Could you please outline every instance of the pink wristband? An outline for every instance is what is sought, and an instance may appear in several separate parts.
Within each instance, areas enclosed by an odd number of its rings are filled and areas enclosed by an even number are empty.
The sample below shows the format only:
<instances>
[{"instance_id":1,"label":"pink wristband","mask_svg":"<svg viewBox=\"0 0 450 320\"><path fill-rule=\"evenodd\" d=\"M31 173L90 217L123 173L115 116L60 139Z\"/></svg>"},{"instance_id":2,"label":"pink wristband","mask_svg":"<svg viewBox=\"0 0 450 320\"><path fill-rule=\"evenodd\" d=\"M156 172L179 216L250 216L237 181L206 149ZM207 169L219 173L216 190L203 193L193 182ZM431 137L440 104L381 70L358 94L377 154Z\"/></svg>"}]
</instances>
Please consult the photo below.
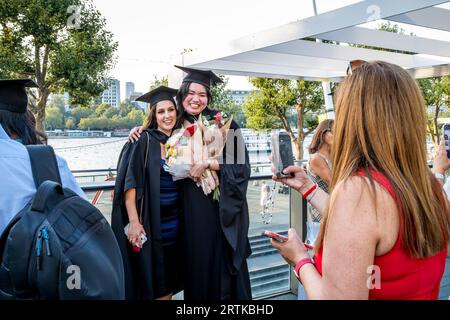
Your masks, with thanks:
<instances>
[{"instance_id":1,"label":"pink wristband","mask_svg":"<svg viewBox=\"0 0 450 320\"><path fill-rule=\"evenodd\" d=\"M314 263L312 259L310 258L304 258L297 262L297 263L294 268L294 274L295 274L297 278L300 282L301 284L300 275L299 277L300 270L304 265L310 263L314 265Z\"/></svg>"}]
</instances>

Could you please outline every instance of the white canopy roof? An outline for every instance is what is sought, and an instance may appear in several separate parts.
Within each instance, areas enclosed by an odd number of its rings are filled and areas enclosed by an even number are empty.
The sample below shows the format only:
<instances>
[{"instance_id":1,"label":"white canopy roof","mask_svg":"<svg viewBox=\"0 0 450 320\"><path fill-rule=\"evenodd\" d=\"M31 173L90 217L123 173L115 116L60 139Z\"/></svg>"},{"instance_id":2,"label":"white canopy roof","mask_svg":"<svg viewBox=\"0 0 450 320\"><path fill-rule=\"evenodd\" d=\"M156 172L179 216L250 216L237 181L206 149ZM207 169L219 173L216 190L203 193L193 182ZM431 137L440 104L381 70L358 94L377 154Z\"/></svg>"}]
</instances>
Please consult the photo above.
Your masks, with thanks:
<instances>
[{"instance_id":1,"label":"white canopy roof","mask_svg":"<svg viewBox=\"0 0 450 320\"><path fill-rule=\"evenodd\" d=\"M340 81L343 77L349 61L354 59L371 60L382 60L397 64L409 70L417 78L450 75L450 37L444 41L421 37L369 29L358 26L376 18L450 32L450 10L434 7L449 1L417 0L371 0L357 3L298 21L237 39L227 43L218 42L209 44L207 48L185 54L183 58L183 66L214 71L220 74L326 81ZM307 37L395 50L414 52L414 54L397 53L385 51L303 40Z\"/></svg>"}]
</instances>

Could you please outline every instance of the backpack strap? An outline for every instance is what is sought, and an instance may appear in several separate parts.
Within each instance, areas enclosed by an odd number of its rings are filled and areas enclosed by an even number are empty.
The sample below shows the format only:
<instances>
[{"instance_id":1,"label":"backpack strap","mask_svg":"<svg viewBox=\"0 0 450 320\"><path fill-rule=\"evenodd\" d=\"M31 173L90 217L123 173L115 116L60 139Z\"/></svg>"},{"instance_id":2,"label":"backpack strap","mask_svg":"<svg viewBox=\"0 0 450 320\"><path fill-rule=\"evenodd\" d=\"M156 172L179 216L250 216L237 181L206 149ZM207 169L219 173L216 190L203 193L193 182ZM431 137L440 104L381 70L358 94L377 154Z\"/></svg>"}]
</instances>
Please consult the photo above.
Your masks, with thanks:
<instances>
[{"instance_id":1,"label":"backpack strap","mask_svg":"<svg viewBox=\"0 0 450 320\"><path fill-rule=\"evenodd\" d=\"M33 176L34 181L37 189L44 181L48 180L56 182L61 184L61 179L57 163L56 157L54 151L52 147L47 145L27 145L26 147L29 154Z\"/></svg>"}]
</instances>

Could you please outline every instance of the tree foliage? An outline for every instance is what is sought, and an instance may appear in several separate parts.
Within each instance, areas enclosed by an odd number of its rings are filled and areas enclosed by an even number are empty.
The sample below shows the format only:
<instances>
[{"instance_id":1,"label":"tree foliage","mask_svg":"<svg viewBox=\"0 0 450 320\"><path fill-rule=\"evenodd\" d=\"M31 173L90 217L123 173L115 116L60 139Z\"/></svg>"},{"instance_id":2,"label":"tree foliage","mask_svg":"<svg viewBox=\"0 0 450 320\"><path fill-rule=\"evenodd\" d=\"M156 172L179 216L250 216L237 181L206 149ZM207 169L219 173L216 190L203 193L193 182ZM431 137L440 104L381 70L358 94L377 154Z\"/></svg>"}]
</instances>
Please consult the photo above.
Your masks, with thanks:
<instances>
[{"instance_id":1,"label":"tree foliage","mask_svg":"<svg viewBox=\"0 0 450 320\"><path fill-rule=\"evenodd\" d=\"M46 109L47 116L46 125L46 130L63 129L101 130L130 129L142 125L145 117L144 112L139 108L130 103L121 103L120 108L113 107L108 104L103 103L97 106L92 105L87 107L75 107L67 111L58 107L52 101Z\"/></svg>"},{"instance_id":2,"label":"tree foliage","mask_svg":"<svg viewBox=\"0 0 450 320\"><path fill-rule=\"evenodd\" d=\"M427 118L427 132L430 136L437 149L440 135L440 129L438 125L438 119L445 108L444 107L450 104L450 76L444 76L442 77L437 77L421 79L417 81L423 95L426 106ZM392 24L389 22L385 23L381 23L378 27L379 30L401 34L406 34L405 30L401 28L396 24ZM393 51L398 53L411 54L415 54L411 52L389 50L387 51ZM388 50L386 49L377 48L381 50ZM410 35L415 36L412 32Z\"/></svg>"},{"instance_id":3,"label":"tree foliage","mask_svg":"<svg viewBox=\"0 0 450 320\"><path fill-rule=\"evenodd\" d=\"M149 89L149 91L150 91L162 85L164 86L168 86L168 76L163 76L162 78L158 78L158 76L154 75L153 81L152 79Z\"/></svg>"},{"instance_id":4,"label":"tree foliage","mask_svg":"<svg viewBox=\"0 0 450 320\"><path fill-rule=\"evenodd\" d=\"M317 124L317 113L322 110L324 105L322 85L318 82L299 80L295 81L283 79L259 78L251 78L250 82L259 90L252 93L245 105L245 112L248 127L257 130L268 130L276 128L281 128L287 131L296 147L296 158L300 160L303 156L303 141L306 135L310 133ZM296 135L293 128L297 128L297 133Z\"/></svg>"},{"instance_id":5,"label":"tree foliage","mask_svg":"<svg viewBox=\"0 0 450 320\"><path fill-rule=\"evenodd\" d=\"M439 143L440 131L438 124L438 119L450 104L450 76L445 76L441 77L437 77L417 80L422 91L427 109L427 133L431 136L432 140L436 147Z\"/></svg>"},{"instance_id":6,"label":"tree foliage","mask_svg":"<svg viewBox=\"0 0 450 320\"><path fill-rule=\"evenodd\" d=\"M30 91L33 97L30 107L37 119L37 127L41 130L44 126L46 105L49 94L63 90L69 92L73 104L87 104L90 99L99 95L105 88L104 78L114 63L114 53L117 48L117 43L113 41L113 35L105 29L105 21L89 0L60 0L56 1L40 0L0 0L0 77L30 77L35 79L38 85L37 93Z\"/></svg>"}]
</instances>

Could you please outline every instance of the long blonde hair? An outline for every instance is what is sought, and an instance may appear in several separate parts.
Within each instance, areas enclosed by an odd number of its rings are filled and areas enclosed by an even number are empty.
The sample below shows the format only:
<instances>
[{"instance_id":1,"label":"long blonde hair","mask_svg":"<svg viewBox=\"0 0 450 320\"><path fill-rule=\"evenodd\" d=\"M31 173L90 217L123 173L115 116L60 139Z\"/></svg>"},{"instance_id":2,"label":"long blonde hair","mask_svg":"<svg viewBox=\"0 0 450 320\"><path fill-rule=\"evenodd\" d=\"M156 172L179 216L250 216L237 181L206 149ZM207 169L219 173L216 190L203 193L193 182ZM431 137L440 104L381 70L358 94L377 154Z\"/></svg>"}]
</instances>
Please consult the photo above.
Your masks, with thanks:
<instances>
[{"instance_id":1,"label":"long blonde hair","mask_svg":"<svg viewBox=\"0 0 450 320\"><path fill-rule=\"evenodd\" d=\"M408 251L412 257L419 258L430 256L442 250L448 244L450 225L449 211L440 186L427 167L426 148L426 120L424 100L416 83L408 73L399 66L380 61L366 62L355 70L352 75L347 77L338 88L336 100L336 114L332 152L333 172L331 184L331 190L339 183L347 180L360 170L365 172L370 182L372 196L375 200L375 186L369 171L375 170L384 174L394 188L398 200L401 225L400 231L402 247ZM328 216L334 201L332 197L324 216L317 243L321 246L327 229Z\"/></svg>"}]
</instances>

